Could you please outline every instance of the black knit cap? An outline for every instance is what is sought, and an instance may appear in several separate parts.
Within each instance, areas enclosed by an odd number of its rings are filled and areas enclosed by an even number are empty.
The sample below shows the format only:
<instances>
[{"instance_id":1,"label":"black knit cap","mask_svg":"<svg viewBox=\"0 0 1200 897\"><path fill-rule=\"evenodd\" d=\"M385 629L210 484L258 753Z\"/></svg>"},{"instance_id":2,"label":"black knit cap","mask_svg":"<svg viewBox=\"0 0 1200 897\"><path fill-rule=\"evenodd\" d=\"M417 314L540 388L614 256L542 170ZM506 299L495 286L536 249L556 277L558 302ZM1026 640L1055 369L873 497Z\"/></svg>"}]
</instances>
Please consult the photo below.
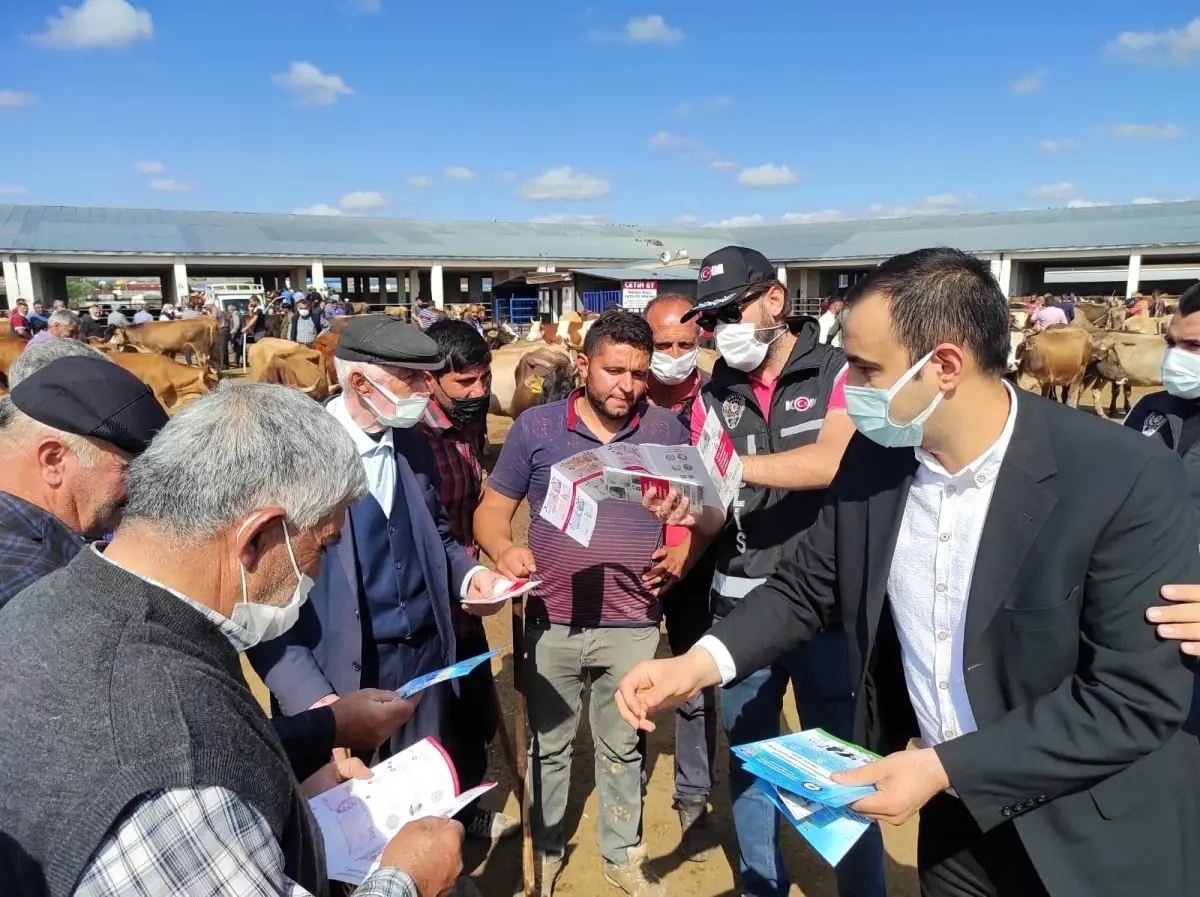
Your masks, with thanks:
<instances>
[{"instance_id":1,"label":"black knit cap","mask_svg":"<svg viewBox=\"0 0 1200 897\"><path fill-rule=\"evenodd\" d=\"M168 415L149 388L135 376L107 359L71 356L55 360L18 383L11 391L12 402L21 412L46 425L71 434L99 439L133 455L138 455L146 449L154 436L169 420Z\"/></svg>"},{"instance_id":2,"label":"black knit cap","mask_svg":"<svg viewBox=\"0 0 1200 897\"><path fill-rule=\"evenodd\" d=\"M418 370L439 371L444 365L437 343L417 328L387 315L354 316L344 328L334 352L335 357L345 360Z\"/></svg>"}]
</instances>

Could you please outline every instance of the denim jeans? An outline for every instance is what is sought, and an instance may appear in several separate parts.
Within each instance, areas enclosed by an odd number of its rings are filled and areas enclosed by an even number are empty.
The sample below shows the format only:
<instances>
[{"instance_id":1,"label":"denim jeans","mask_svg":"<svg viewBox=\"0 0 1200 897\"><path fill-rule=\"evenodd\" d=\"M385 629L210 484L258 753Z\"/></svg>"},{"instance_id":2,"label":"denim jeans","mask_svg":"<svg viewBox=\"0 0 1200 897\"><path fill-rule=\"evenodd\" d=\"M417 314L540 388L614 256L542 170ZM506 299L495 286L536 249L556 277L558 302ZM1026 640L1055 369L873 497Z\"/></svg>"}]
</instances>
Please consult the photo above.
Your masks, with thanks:
<instances>
[{"instance_id":1,"label":"denim jeans","mask_svg":"<svg viewBox=\"0 0 1200 897\"><path fill-rule=\"evenodd\" d=\"M531 831L534 849L553 857L562 857L564 850L563 820L567 805L572 751L581 711L583 688L590 683L589 718L594 748L595 778L599 805L596 823L596 838L604 859L618 866L628 866L628 849L642 844L642 755L637 732L621 719L614 700L621 679L636 663L654 658L659 642L659 627L574 627L553 624L541 629L526 625L523 649L523 676L531 738L527 781L530 789Z\"/></svg>"},{"instance_id":2,"label":"denim jeans","mask_svg":"<svg viewBox=\"0 0 1200 897\"><path fill-rule=\"evenodd\" d=\"M821 728L849 741L853 734L853 700L850 687L845 630L833 625L809 642L792 650L773 665L756 672L743 681L723 691L721 698L722 721L730 746L778 736L784 696L789 680L792 684L802 728ZM755 897L787 897L789 882L779 849L781 816L731 752L729 781L735 828L738 840L741 893ZM881 830L873 824L837 866L839 897L886 897Z\"/></svg>"}]
</instances>

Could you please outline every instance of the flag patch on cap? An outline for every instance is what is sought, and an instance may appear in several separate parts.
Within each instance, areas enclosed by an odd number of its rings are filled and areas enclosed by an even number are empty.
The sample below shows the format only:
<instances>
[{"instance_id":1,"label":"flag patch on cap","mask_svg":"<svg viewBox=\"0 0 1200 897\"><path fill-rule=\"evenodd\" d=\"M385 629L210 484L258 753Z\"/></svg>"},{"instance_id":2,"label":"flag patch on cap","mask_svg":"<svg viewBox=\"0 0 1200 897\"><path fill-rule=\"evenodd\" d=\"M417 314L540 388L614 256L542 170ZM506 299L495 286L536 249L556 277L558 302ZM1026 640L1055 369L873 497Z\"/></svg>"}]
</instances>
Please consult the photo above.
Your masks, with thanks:
<instances>
[{"instance_id":1,"label":"flag patch on cap","mask_svg":"<svg viewBox=\"0 0 1200 897\"><path fill-rule=\"evenodd\" d=\"M710 280L712 277L720 275L724 273L723 263L703 268L700 273L700 280L705 282Z\"/></svg>"}]
</instances>

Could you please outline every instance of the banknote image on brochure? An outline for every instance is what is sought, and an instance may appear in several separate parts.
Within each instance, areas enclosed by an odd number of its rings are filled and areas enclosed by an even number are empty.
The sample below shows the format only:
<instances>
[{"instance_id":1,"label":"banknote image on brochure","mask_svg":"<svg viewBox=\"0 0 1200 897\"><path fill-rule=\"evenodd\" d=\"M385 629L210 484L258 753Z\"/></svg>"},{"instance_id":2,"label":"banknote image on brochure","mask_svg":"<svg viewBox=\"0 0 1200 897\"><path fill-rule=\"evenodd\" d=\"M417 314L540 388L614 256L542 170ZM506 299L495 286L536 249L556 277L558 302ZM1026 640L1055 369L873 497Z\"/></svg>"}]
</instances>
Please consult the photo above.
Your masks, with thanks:
<instances>
[{"instance_id":1,"label":"banknote image on brochure","mask_svg":"<svg viewBox=\"0 0 1200 897\"><path fill-rule=\"evenodd\" d=\"M459 661L449 666L415 678L404 685L396 693L401 698L407 698L433 685L458 678L467 675L477 667L499 653L501 649L494 649L471 658Z\"/></svg>"},{"instance_id":2,"label":"banknote image on brochure","mask_svg":"<svg viewBox=\"0 0 1200 897\"><path fill-rule=\"evenodd\" d=\"M641 503L647 494L662 498L671 490L687 498L692 508L728 508L741 484L742 463L716 415L708 414L697 446L636 445L627 443L615 443L581 452L552 466L547 494L539 512L540 516L585 547L589 545L602 502L610 499Z\"/></svg>"},{"instance_id":3,"label":"banknote image on brochure","mask_svg":"<svg viewBox=\"0 0 1200 897\"><path fill-rule=\"evenodd\" d=\"M310 800L310 807L323 837L328 878L358 886L374 870L387 843L409 822L424 817L451 817L496 785L488 782L461 794L457 772L445 749L433 738L427 738L372 768L372 778L349 780Z\"/></svg>"},{"instance_id":4,"label":"banknote image on brochure","mask_svg":"<svg viewBox=\"0 0 1200 897\"><path fill-rule=\"evenodd\" d=\"M780 737L732 747L735 754L742 760L744 767L754 775L767 780L784 790L831 807L843 807L868 796L876 791L873 785L857 786L839 785L830 778L832 773L851 769L879 759L877 755L835 737L821 729L810 729Z\"/></svg>"}]
</instances>

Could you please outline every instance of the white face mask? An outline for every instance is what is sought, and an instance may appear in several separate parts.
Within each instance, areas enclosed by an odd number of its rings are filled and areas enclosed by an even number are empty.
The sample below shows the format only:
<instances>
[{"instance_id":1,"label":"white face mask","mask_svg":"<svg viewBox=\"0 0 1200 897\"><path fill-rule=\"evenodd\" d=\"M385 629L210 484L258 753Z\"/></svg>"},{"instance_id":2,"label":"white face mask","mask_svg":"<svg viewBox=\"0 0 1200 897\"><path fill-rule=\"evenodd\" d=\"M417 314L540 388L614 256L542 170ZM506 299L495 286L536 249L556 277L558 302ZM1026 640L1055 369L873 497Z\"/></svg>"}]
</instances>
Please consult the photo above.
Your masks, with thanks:
<instances>
[{"instance_id":1,"label":"white face mask","mask_svg":"<svg viewBox=\"0 0 1200 897\"><path fill-rule=\"evenodd\" d=\"M889 389L845 385L845 395L847 412L858 431L876 443L885 447L915 447L920 445L923 437L923 424L934 412L944 396L940 389L930 404L912 420L904 424L897 424L890 418L890 403L899 390L913 378L932 357L932 351L913 366Z\"/></svg>"},{"instance_id":2,"label":"white face mask","mask_svg":"<svg viewBox=\"0 0 1200 897\"><path fill-rule=\"evenodd\" d=\"M230 621L244 632L251 645L277 638L295 625L298 620L300 612L314 583L310 576L299 572L284 519L282 523L288 553L297 579L297 585L290 601L284 606L273 606L250 602L247 593L246 570L241 566L242 601L234 606ZM239 530L238 536L252 522L253 518L245 522Z\"/></svg>"},{"instance_id":3,"label":"white face mask","mask_svg":"<svg viewBox=\"0 0 1200 897\"><path fill-rule=\"evenodd\" d=\"M1168 348L1164 354L1161 370L1161 379L1164 387L1168 393L1179 398L1189 400L1200 398L1200 356L1185 351L1178 348Z\"/></svg>"},{"instance_id":4,"label":"white face mask","mask_svg":"<svg viewBox=\"0 0 1200 897\"><path fill-rule=\"evenodd\" d=\"M719 354L731 368L748 373L760 367L766 358L770 345L783 335L785 328L781 325L769 328L760 328L754 323L741 322L737 323L718 323L714 329L714 336ZM779 328L780 332L767 342L761 342L755 334L760 329L767 330Z\"/></svg>"},{"instance_id":5,"label":"white face mask","mask_svg":"<svg viewBox=\"0 0 1200 897\"><path fill-rule=\"evenodd\" d=\"M364 401L373 412L377 423L383 426L405 429L414 426L424 416L430 400L429 395L404 399L397 398L387 389L369 378L365 379L389 400L396 407L393 415L385 415L381 413L373 402L368 397L362 397Z\"/></svg>"},{"instance_id":6,"label":"white face mask","mask_svg":"<svg viewBox=\"0 0 1200 897\"><path fill-rule=\"evenodd\" d=\"M694 349L689 352L677 358L662 352L654 352L651 357L650 366L651 373L657 381L665 385L676 385L681 383L689 377L696 367L698 356L698 349Z\"/></svg>"},{"instance_id":7,"label":"white face mask","mask_svg":"<svg viewBox=\"0 0 1200 897\"><path fill-rule=\"evenodd\" d=\"M310 316L310 311L308 308L298 309L298 313L300 317L306 318Z\"/></svg>"}]
</instances>

